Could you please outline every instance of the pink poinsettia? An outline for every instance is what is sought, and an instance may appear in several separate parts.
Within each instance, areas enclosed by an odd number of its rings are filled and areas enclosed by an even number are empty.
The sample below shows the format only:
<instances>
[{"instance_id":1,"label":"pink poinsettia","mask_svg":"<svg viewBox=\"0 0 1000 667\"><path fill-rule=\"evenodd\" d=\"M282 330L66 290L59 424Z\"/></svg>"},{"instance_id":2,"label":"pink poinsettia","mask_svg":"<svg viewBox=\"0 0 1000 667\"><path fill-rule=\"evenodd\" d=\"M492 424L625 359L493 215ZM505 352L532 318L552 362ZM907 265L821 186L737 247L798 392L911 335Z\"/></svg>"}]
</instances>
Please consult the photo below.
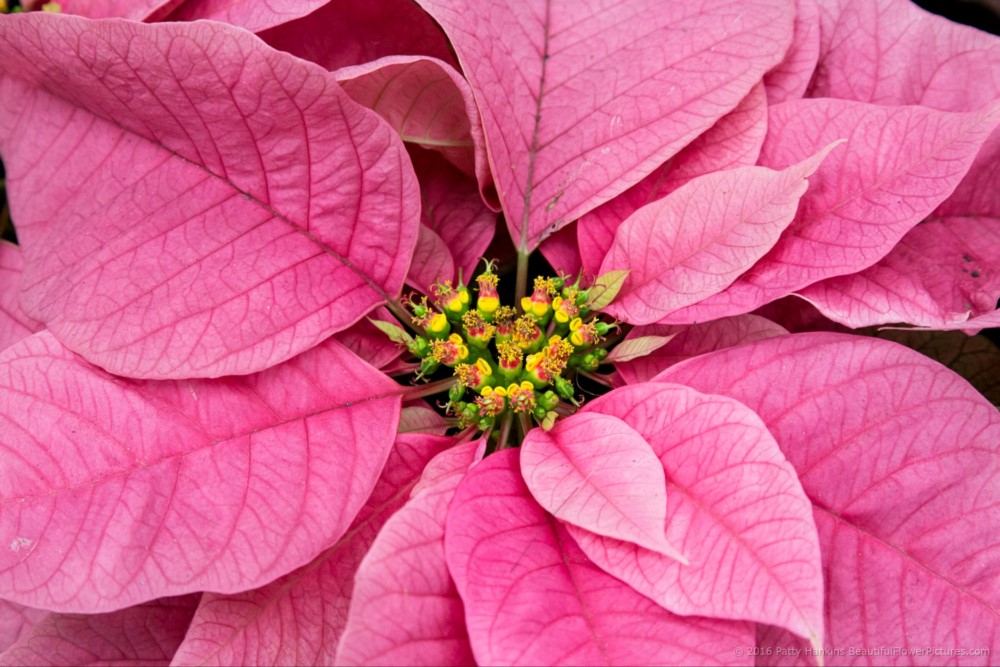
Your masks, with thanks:
<instances>
[{"instance_id":1,"label":"pink poinsettia","mask_svg":"<svg viewBox=\"0 0 1000 667\"><path fill-rule=\"evenodd\" d=\"M901 0L709 0L701 3L426 0L359 3L195 0L129 3L73 1L52 12L0 17L0 154L17 241L0 249L0 665L161 664L989 664L999 650L1000 413L960 376L915 351L869 336L827 332L791 334L767 315L803 299L840 325L902 324L969 331L996 324L1000 281L996 155L1000 126L1000 40L928 15ZM539 252L556 268L533 277Z\"/></svg>"}]
</instances>

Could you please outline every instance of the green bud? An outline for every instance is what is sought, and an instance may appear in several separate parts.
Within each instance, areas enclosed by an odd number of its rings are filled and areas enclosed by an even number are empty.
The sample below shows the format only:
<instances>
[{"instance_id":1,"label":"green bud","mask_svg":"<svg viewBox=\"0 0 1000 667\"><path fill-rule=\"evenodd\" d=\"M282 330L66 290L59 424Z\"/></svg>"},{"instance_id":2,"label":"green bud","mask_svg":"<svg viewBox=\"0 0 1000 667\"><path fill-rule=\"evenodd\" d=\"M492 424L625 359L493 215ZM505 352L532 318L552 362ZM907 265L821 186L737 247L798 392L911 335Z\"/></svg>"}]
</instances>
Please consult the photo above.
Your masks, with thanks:
<instances>
[{"instance_id":1,"label":"green bud","mask_svg":"<svg viewBox=\"0 0 1000 667\"><path fill-rule=\"evenodd\" d=\"M415 356L422 359L426 357L430 352L431 346L427 338L419 336L407 344L409 351Z\"/></svg>"},{"instance_id":2,"label":"green bud","mask_svg":"<svg viewBox=\"0 0 1000 667\"><path fill-rule=\"evenodd\" d=\"M554 383L555 389L559 396L567 400L573 399L575 392L572 383L561 377L556 377Z\"/></svg>"},{"instance_id":3,"label":"green bud","mask_svg":"<svg viewBox=\"0 0 1000 667\"><path fill-rule=\"evenodd\" d=\"M560 399L554 391L549 390L537 397L536 398L538 405L542 407L547 411L555 409L560 404Z\"/></svg>"},{"instance_id":4,"label":"green bud","mask_svg":"<svg viewBox=\"0 0 1000 667\"><path fill-rule=\"evenodd\" d=\"M450 388L448 393L449 399L453 402L460 402L466 391L466 387L460 383L455 385Z\"/></svg>"},{"instance_id":5,"label":"green bud","mask_svg":"<svg viewBox=\"0 0 1000 667\"><path fill-rule=\"evenodd\" d=\"M419 368L418 376L424 376L432 374L440 367L440 363L433 359L427 358L422 361Z\"/></svg>"}]
</instances>

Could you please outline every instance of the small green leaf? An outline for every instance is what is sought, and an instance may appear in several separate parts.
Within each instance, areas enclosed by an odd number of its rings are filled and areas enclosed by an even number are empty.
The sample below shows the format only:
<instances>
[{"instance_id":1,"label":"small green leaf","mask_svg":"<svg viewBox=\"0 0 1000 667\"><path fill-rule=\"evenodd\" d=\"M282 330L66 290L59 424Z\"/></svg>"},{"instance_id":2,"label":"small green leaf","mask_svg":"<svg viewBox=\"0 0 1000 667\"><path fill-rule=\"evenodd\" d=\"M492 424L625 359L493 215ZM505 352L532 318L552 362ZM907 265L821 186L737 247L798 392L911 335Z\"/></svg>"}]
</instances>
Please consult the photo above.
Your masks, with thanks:
<instances>
[{"instance_id":1,"label":"small green leaf","mask_svg":"<svg viewBox=\"0 0 1000 667\"><path fill-rule=\"evenodd\" d=\"M404 330L395 324L385 321L368 318L373 325L388 336L391 341L403 345L409 345L414 339Z\"/></svg>"},{"instance_id":2,"label":"small green leaf","mask_svg":"<svg viewBox=\"0 0 1000 667\"><path fill-rule=\"evenodd\" d=\"M608 272L597 278L593 284L588 289L589 296L587 305L592 311L597 311L601 310L611 303L620 291L630 271L628 270L614 270Z\"/></svg>"},{"instance_id":3,"label":"small green leaf","mask_svg":"<svg viewBox=\"0 0 1000 667\"><path fill-rule=\"evenodd\" d=\"M607 361L613 363L630 361L648 355L664 346L672 340L676 334L666 336L644 336L625 340L616 346L607 357Z\"/></svg>"}]
</instances>

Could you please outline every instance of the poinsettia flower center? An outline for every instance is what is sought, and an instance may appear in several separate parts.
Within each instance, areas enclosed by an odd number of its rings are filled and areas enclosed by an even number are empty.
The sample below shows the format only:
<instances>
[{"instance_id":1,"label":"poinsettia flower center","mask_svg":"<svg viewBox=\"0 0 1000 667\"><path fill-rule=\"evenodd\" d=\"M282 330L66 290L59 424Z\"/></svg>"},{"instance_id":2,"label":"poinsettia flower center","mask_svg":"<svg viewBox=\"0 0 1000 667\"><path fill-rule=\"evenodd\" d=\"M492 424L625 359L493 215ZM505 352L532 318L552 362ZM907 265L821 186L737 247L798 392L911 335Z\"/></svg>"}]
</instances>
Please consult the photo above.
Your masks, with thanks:
<instances>
[{"instance_id":1,"label":"poinsettia flower center","mask_svg":"<svg viewBox=\"0 0 1000 667\"><path fill-rule=\"evenodd\" d=\"M490 434L493 449L517 446L534 424L550 430L558 417L571 414L582 404L575 383L579 376L592 374L607 356L611 341L606 336L618 325L602 320L600 312L591 307L592 291L566 277L540 276L534 279L534 292L519 299L517 308L503 303L498 288L500 280L489 261L482 272L468 284L439 281L427 290L430 297L411 297L407 305L412 314L409 323L418 334L407 342L408 350L420 360L415 380L422 381L430 376L451 375L425 386L429 389L447 390L448 400L441 407L457 427Z\"/></svg>"}]
</instances>

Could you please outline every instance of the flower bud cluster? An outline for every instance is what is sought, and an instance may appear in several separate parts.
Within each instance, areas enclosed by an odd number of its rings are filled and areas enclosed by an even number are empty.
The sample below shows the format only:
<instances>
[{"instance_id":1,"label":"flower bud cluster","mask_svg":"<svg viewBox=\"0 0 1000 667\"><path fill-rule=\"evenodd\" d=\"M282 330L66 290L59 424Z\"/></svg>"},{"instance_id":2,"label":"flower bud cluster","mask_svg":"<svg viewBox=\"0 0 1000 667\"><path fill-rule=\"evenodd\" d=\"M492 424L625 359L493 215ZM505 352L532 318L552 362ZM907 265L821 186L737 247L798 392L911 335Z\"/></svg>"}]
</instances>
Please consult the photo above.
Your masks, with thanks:
<instances>
[{"instance_id":1,"label":"flower bud cluster","mask_svg":"<svg viewBox=\"0 0 1000 667\"><path fill-rule=\"evenodd\" d=\"M578 406L572 380L578 371L595 371L608 354L600 345L614 325L599 320L587 307L588 293L577 281L571 285L562 277L536 277L532 294L521 299L521 310L502 304L498 291L499 279L488 262L484 271L475 278L475 299L469 286L442 281L429 288L430 297L410 298L413 325L423 332L409 343L409 351L420 360L418 377L429 375L445 367L453 369L455 382L449 391L447 410L462 428L473 426L486 432L507 415L535 421L545 428L551 428L564 401Z\"/></svg>"}]
</instances>

